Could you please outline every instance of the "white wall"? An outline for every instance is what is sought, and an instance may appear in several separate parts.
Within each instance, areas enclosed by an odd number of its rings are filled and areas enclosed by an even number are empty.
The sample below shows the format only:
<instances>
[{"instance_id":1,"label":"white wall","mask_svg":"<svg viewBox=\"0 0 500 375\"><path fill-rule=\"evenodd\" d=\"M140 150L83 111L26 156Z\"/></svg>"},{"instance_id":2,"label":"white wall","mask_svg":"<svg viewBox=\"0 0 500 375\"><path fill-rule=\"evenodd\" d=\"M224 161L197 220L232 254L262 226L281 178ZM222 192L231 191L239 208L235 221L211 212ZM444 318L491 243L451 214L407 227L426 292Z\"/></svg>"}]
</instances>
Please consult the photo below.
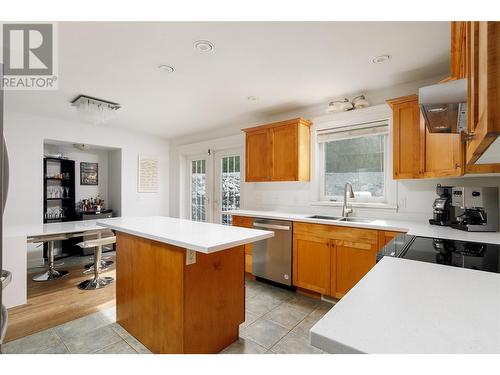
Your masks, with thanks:
<instances>
[{"instance_id":1,"label":"white wall","mask_svg":"<svg viewBox=\"0 0 500 375\"><path fill-rule=\"evenodd\" d=\"M104 126L95 126L84 123L74 122L10 112L5 112L4 131L10 164L9 194L3 219L6 236L12 227L39 224L43 221L43 165L42 160L44 139L75 143L85 143L121 149L121 216L169 215L168 183L169 161L169 142L162 139L119 130ZM5 267L13 272L13 282L4 294L4 304L11 306L26 303L26 245L21 248L4 246L3 262ZM137 193L137 170L138 156L142 153L158 157L160 161L160 193ZM39 254L39 250L33 254Z\"/></svg>"}]
</instances>

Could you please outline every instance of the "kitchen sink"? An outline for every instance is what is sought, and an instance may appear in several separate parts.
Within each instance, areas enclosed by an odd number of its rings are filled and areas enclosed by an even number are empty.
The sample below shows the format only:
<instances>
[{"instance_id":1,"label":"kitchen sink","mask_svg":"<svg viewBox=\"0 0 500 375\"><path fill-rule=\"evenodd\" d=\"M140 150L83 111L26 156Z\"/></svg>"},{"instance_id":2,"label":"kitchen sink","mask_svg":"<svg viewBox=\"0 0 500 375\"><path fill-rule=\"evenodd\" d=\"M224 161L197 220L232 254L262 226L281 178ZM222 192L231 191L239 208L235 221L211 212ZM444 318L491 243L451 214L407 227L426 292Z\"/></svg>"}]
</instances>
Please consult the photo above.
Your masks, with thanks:
<instances>
[{"instance_id":1,"label":"kitchen sink","mask_svg":"<svg viewBox=\"0 0 500 375\"><path fill-rule=\"evenodd\" d=\"M314 219L326 220L337 221L349 222L368 223L373 221L375 220L352 217L336 217L330 216L316 215L312 215L314 216L310 216L307 218Z\"/></svg>"},{"instance_id":2,"label":"kitchen sink","mask_svg":"<svg viewBox=\"0 0 500 375\"><path fill-rule=\"evenodd\" d=\"M307 218L316 219L326 220L339 221L337 220L342 219L342 217L323 216L321 215L313 215L315 216L310 216Z\"/></svg>"},{"instance_id":3,"label":"kitchen sink","mask_svg":"<svg viewBox=\"0 0 500 375\"><path fill-rule=\"evenodd\" d=\"M375 221L370 219L365 219L353 217L343 217L341 218L340 218L336 221L352 222L365 223L369 223L373 221Z\"/></svg>"}]
</instances>

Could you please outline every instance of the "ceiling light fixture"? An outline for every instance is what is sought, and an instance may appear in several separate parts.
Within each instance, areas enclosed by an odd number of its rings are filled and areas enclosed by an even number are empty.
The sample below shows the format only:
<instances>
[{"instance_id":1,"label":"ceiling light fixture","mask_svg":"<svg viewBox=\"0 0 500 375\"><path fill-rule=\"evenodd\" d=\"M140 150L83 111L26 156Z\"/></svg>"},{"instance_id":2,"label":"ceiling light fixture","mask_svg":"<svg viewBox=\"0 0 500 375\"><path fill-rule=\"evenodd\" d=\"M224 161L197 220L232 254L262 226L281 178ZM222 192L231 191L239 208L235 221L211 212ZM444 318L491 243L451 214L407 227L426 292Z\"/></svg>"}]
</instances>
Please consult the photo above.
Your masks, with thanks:
<instances>
[{"instance_id":1,"label":"ceiling light fixture","mask_svg":"<svg viewBox=\"0 0 500 375\"><path fill-rule=\"evenodd\" d=\"M73 144L74 147L79 150L82 151L86 152L87 151L91 148L90 147L88 144L80 143L82 144Z\"/></svg>"},{"instance_id":2,"label":"ceiling light fixture","mask_svg":"<svg viewBox=\"0 0 500 375\"><path fill-rule=\"evenodd\" d=\"M351 102L346 98L344 98L345 99L331 101L328 105L327 109L327 113L330 113L347 111L351 110L353 107Z\"/></svg>"},{"instance_id":3,"label":"ceiling light fixture","mask_svg":"<svg viewBox=\"0 0 500 375\"><path fill-rule=\"evenodd\" d=\"M86 120L96 125L101 125L106 123L116 114L117 110L121 108L120 104L84 95L80 95L72 101L71 105L77 108L78 112L82 114Z\"/></svg>"},{"instance_id":4,"label":"ceiling light fixture","mask_svg":"<svg viewBox=\"0 0 500 375\"><path fill-rule=\"evenodd\" d=\"M352 102L354 109L358 109L365 108L369 106L369 102L366 99L364 95L359 95L352 99L351 103Z\"/></svg>"},{"instance_id":5,"label":"ceiling light fixture","mask_svg":"<svg viewBox=\"0 0 500 375\"><path fill-rule=\"evenodd\" d=\"M194 42L194 48L201 52L212 52L214 49L214 45L210 41L204 40L198 40Z\"/></svg>"},{"instance_id":6,"label":"ceiling light fixture","mask_svg":"<svg viewBox=\"0 0 500 375\"><path fill-rule=\"evenodd\" d=\"M173 73L175 71L174 67L169 65L163 64L161 65L159 65L158 68L160 70L167 73Z\"/></svg>"},{"instance_id":7,"label":"ceiling light fixture","mask_svg":"<svg viewBox=\"0 0 500 375\"><path fill-rule=\"evenodd\" d=\"M349 111L355 109L359 109L368 107L369 103L366 99L364 95L360 95L355 97L350 101L346 98L329 102L326 111L327 113L331 113Z\"/></svg>"},{"instance_id":8,"label":"ceiling light fixture","mask_svg":"<svg viewBox=\"0 0 500 375\"><path fill-rule=\"evenodd\" d=\"M376 57L372 59L372 62L375 64L381 64L387 62L391 59L391 55L387 54L385 54Z\"/></svg>"}]
</instances>

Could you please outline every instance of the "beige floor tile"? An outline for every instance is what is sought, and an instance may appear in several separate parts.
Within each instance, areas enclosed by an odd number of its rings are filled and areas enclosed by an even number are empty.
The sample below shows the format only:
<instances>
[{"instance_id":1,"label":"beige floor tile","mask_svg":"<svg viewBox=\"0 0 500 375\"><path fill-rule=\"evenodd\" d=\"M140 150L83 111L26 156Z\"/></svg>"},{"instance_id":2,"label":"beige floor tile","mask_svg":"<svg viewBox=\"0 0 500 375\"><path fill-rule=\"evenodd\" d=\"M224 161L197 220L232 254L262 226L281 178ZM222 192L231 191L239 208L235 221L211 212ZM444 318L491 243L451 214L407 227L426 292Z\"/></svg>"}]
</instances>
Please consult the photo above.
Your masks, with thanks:
<instances>
[{"instance_id":1,"label":"beige floor tile","mask_svg":"<svg viewBox=\"0 0 500 375\"><path fill-rule=\"evenodd\" d=\"M278 324L268 320L260 318L245 329L243 330L242 334L244 339L249 339L266 348L269 349L275 344L290 331Z\"/></svg>"},{"instance_id":2,"label":"beige floor tile","mask_svg":"<svg viewBox=\"0 0 500 375\"><path fill-rule=\"evenodd\" d=\"M274 352L278 354L320 354L323 352L317 348L310 345L309 339L303 336L294 334L295 333L289 333L275 345L270 349Z\"/></svg>"},{"instance_id":3,"label":"beige floor tile","mask_svg":"<svg viewBox=\"0 0 500 375\"><path fill-rule=\"evenodd\" d=\"M62 345L62 342L58 335L51 329L50 329L9 342L3 345L2 349L5 354L29 354L44 353Z\"/></svg>"},{"instance_id":4,"label":"beige floor tile","mask_svg":"<svg viewBox=\"0 0 500 375\"><path fill-rule=\"evenodd\" d=\"M71 338L79 336L95 330L97 328L104 327L110 323L99 313L95 313L69 322L58 326L54 328L55 333L63 340L70 340Z\"/></svg>"},{"instance_id":5,"label":"beige floor tile","mask_svg":"<svg viewBox=\"0 0 500 375\"><path fill-rule=\"evenodd\" d=\"M120 325L117 323L113 323L111 326L114 331L123 339L135 350L140 354L152 354L152 352L133 336Z\"/></svg>"},{"instance_id":6,"label":"beige floor tile","mask_svg":"<svg viewBox=\"0 0 500 375\"><path fill-rule=\"evenodd\" d=\"M307 313L289 306L289 305L282 304L277 307L265 315L264 318L272 321L279 324L284 327L288 329L292 329L306 317Z\"/></svg>"},{"instance_id":7,"label":"beige floor tile","mask_svg":"<svg viewBox=\"0 0 500 375\"><path fill-rule=\"evenodd\" d=\"M72 336L68 339L63 339L64 344L66 345L71 353L78 354L85 354L94 353L108 346L116 343L122 340L120 336L109 326L97 328L92 331L81 334L82 335Z\"/></svg>"},{"instance_id":8,"label":"beige floor tile","mask_svg":"<svg viewBox=\"0 0 500 375\"><path fill-rule=\"evenodd\" d=\"M266 353L267 349L249 339L239 338L239 339L222 351L220 354L261 354Z\"/></svg>"},{"instance_id":9,"label":"beige floor tile","mask_svg":"<svg viewBox=\"0 0 500 375\"><path fill-rule=\"evenodd\" d=\"M133 348L122 339L122 340L116 343L110 345L96 352L96 354L138 354Z\"/></svg>"}]
</instances>

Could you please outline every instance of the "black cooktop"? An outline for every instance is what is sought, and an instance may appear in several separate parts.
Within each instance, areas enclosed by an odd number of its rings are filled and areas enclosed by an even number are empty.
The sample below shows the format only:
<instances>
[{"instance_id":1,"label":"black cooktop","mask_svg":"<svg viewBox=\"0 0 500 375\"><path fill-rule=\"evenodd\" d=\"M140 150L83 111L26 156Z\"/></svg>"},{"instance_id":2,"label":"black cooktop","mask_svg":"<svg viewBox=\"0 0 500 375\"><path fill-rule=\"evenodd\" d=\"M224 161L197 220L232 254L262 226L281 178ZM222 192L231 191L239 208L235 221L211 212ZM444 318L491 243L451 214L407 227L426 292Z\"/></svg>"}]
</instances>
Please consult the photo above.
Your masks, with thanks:
<instances>
[{"instance_id":1,"label":"black cooktop","mask_svg":"<svg viewBox=\"0 0 500 375\"><path fill-rule=\"evenodd\" d=\"M378 255L379 260L384 256L390 256L419 261L479 270L490 272L500 273L500 245L461 241L403 235L399 235L383 248Z\"/></svg>"}]
</instances>

